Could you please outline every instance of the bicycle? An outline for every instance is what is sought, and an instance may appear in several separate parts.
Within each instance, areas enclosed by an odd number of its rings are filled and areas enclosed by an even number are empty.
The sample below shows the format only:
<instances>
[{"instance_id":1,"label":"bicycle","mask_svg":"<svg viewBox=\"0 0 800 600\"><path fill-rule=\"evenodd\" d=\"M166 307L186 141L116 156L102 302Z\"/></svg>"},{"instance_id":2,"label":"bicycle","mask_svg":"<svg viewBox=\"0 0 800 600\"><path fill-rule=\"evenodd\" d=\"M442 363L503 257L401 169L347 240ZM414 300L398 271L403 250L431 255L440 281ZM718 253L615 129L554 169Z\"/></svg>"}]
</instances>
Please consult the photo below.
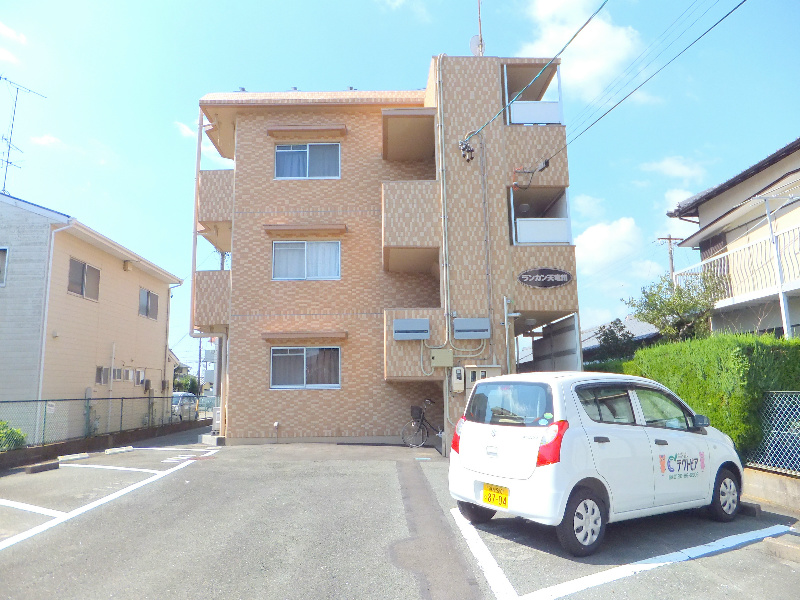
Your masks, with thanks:
<instances>
[{"instance_id":1,"label":"bicycle","mask_svg":"<svg viewBox=\"0 0 800 600\"><path fill-rule=\"evenodd\" d=\"M428 407L436 402L430 399L425 399L422 407L418 406L411 406L411 412L412 420L403 427L401 434L401 438L404 444L410 447L419 447L424 445L428 438L428 429L432 430L440 439L443 435L443 429L440 427L434 427L425 417L425 413Z\"/></svg>"}]
</instances>

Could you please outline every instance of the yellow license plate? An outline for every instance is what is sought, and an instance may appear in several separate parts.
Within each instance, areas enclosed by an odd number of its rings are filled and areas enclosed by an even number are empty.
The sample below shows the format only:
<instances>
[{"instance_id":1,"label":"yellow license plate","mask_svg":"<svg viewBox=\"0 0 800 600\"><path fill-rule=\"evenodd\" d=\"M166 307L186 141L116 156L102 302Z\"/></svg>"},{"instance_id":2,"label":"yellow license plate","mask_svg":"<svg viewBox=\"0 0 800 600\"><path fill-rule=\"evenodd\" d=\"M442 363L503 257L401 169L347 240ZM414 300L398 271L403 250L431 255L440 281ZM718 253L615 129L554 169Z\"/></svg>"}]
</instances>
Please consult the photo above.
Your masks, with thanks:
<instances>
[{"instance_id":1,"label":"yellow license plate","mask_svg":"<svg viewBox=\"0 0 800 600\"><path fill-rule=\"evenodd\" d=\"M501 508L508 509L508 504L509 490L507 488L486 483L483 486L483 500L485 503L500 507Z\"/></svg>"}]
</instances>

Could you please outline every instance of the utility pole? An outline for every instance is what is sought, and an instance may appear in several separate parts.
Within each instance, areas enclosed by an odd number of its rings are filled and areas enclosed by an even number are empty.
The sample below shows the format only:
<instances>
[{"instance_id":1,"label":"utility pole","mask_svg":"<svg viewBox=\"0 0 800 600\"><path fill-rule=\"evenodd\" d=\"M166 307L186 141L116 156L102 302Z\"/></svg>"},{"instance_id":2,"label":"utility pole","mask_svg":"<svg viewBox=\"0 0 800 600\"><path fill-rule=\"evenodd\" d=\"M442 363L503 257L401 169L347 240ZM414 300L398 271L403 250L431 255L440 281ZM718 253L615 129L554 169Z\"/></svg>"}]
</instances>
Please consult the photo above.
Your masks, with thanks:
<instances>
[{"instance_id":1,"label":"utility pole","mask_svg":"<svg viewBox=\"0 0 800 600\"><path fill-rule=\"evenodd\" d=\"M669 261L670 275L670 279L674 282L674 247L678 243L684 240L681 238L675 238L670 235L666 237L657 238L657 240L666 242L668 246Z\"/></svg>"}]
</instances>

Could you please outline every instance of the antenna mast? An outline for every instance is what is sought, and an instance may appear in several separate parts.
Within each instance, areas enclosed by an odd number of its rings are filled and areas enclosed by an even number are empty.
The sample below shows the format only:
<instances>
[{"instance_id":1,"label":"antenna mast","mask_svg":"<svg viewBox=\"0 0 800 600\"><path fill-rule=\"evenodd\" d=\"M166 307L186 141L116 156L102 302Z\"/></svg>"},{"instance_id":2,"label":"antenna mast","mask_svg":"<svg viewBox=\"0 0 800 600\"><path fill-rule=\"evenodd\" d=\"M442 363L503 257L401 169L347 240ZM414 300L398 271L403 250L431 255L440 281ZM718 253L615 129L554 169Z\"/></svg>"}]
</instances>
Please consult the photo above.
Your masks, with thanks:
<instances>
[{"instance_id":1,"label":"antenna mast","mask_svg":"<svg viewBox=\"0 0 800 600\"><path fill-rule=\"evenodd\" d=\"M481 0L478 0L478 9L479 39L479 56L483 56L485 48L483 39L482 34L481 7Z\"/></svg>"},{"instance_id":2,"label":"antenna mast","mask_svg":"<svg viewBox=\"0 0 800 600\"><path fill-rule=\"evenodd\" d=\"M3 136L2 140L6 145L6 150L3 157L0 161L4 167L4 173L2 193L7 194L6 184L7 180L8 168L10 166L21 168L10 161L11 149L22 152L20 149L12 144L13 131L15 122L15 118L19 92L21 90L28 93L32 93L46 99L46 97L30 89L11 81L0 75L0 81L5 81L15 88L15 94L10 127L8 136Z\"/></svg>"}]
</instances>

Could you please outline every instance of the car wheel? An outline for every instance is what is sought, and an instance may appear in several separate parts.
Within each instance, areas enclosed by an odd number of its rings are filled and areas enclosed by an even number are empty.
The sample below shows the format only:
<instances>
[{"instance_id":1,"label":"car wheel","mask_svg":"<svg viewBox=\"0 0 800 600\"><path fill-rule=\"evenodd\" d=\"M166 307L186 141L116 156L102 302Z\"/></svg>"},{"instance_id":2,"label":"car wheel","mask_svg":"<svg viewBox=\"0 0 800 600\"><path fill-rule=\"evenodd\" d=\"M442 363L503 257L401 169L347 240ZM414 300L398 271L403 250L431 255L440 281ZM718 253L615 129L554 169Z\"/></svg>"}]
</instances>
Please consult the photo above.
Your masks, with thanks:
<instances>
[{"instance_id":1,"label":"car wheel","mask_svg":"<svg viewBox=\"0 0 800 600\"><path fill-rule=\"evenodd\" d=\"M708 506L711 517L717 521L726 522L732 521L735 517L739 508L740 492L736 476L729 470L722 467L717 474L714 486L714 491L711 504Z\"/></svg>"},{"instance_id":2,"label":"car wheel","mask_svg":"<svg viewBox=\"0 0 800 600\"><path fill-rule=\"evenodd\" d=\"M460 512L471 524L480 524L488 522L495 514L497 510L490 509L467 502L461 501L456 501Z\"/></svg>"},{"instance_id":3,"label":"car wheel","mask_svg":"<svg viewBox=\"0 0 800 600\"><path fill-rule=\"evenodd\" d=\"M602 542L606 530L607 512L604 502L598 495L588 488L578 488L572 494L567 504L563 520L556 528L558 539L564 549L574 556L587 556L595 552Z\"/></svg>"}]
</instances>

